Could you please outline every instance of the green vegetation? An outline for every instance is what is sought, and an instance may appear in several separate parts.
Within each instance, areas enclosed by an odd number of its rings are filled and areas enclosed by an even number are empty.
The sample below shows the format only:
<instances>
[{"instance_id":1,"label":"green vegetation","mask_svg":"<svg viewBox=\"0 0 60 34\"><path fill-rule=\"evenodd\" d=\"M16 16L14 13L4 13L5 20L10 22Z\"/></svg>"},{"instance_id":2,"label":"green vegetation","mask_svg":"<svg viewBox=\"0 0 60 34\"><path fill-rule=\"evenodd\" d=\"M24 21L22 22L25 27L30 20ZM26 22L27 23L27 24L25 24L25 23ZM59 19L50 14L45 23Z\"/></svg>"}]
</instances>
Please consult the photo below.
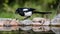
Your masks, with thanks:
<instances>
[{"instance_id":1,"label":"green vegetation","mask_svg":"<svg viewBox=\"0 0 60 34\"><path fill-rule=\"evenodd\" d=\"M0 17L3 18L15 18L24 19L22 17L17 14L15 14L16 9L18 8L25 7L30 8L28 7L33 8L35 8L37 11L42 12L50 12L48 11L52 12L51 16L49 16L49 18L53 18L56 14L57 10L57 7L59 10L58 6L59 8L59 2L60 4L59 0L0 0ZM34 14L32 18L31 16L31 20L33 17L40 17L42 15L36 14L35 15ZM19 17L16 17L17 16Z\"/></svg>"}]
</instances>

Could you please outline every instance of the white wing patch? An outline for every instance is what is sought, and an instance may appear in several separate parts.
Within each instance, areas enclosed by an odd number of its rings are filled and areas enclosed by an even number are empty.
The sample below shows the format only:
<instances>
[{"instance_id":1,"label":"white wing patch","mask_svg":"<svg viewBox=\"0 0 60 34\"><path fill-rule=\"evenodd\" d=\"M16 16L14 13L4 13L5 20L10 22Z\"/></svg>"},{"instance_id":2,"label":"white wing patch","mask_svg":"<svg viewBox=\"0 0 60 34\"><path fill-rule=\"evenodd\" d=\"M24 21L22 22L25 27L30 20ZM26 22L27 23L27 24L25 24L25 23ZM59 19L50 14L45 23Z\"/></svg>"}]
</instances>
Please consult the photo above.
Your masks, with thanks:
<instances>
[{"instance_id":1,"label":"white wing patch","mask_svg":"<svg viewBox=\"0 0 60 34\"><path fill-rule=\"evenodd\" d=\"M32 12L30 11L28 12L24 12L25 16L31 16L32 14Z\"/></svg>"},{"instance_id":2,"label":"white wing patch","mask_svg":"<svg viewBox=\"0 0 60 34\"><path fill-rule=\"evenodd\" d=\"M28 9L23 9L23 11L28 11Z\"/></svg>"}]
</instances>

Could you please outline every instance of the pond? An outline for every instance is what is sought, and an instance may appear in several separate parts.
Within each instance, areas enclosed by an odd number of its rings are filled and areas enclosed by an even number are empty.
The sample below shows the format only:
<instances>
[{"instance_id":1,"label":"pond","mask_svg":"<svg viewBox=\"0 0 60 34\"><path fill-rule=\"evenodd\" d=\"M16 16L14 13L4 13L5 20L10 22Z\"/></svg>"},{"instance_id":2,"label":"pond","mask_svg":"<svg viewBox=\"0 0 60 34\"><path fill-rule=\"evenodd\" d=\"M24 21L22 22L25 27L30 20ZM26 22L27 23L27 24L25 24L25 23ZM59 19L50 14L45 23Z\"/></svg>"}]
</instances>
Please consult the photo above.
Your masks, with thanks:
<instances>
[{"instance_id":1,"label":"pond","mask_svg":"<svg viewBox=\"0 0 60 34\"><path fill-rule=\"evenodd\" d=\"M0 34L60 34L60 27L54 26L14 26L10 27L0 27Z\"/></svg>"}]
</instances>

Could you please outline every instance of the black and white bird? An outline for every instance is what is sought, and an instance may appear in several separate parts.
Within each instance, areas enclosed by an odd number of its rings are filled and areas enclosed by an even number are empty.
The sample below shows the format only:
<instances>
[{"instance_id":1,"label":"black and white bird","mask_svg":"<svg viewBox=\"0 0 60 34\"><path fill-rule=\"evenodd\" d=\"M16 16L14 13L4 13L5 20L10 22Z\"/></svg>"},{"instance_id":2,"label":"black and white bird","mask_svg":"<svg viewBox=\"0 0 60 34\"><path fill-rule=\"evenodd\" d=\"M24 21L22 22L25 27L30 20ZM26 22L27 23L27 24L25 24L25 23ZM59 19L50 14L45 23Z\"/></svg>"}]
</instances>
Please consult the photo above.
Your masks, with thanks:
<instances>
[{"instance_id":1,"label":"black and white bird","mask_svg":"<svg viewBox=\"0 0 60 34\"><path fill-rule=\"evenodd\" d=\"M30 8L18 8L16 11L16 13L20 14L19 15L27 17L32 15L34 10L36 9Z\"/></svg>"}]
</instances>

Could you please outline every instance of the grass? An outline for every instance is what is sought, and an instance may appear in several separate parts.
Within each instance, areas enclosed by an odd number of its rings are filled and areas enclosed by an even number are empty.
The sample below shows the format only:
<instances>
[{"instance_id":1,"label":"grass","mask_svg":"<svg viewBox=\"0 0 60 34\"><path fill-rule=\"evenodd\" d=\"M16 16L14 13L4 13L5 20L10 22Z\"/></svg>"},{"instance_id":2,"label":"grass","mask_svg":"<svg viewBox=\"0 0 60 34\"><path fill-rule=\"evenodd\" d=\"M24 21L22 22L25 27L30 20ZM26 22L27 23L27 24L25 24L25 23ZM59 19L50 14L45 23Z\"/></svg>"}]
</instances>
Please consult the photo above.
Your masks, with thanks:
<instances>
[{"instance_id":1,"label":"grass","mask_svg":"<svg viewBox=\"0 0 60 34\"><path fill-rule=\"evenodd\" d=\"M17 18L21 19L23 18L19 15L14 13L7 12L3 12L1 13L0 14L0 18Z\"/></svg>"}]
</instances>

